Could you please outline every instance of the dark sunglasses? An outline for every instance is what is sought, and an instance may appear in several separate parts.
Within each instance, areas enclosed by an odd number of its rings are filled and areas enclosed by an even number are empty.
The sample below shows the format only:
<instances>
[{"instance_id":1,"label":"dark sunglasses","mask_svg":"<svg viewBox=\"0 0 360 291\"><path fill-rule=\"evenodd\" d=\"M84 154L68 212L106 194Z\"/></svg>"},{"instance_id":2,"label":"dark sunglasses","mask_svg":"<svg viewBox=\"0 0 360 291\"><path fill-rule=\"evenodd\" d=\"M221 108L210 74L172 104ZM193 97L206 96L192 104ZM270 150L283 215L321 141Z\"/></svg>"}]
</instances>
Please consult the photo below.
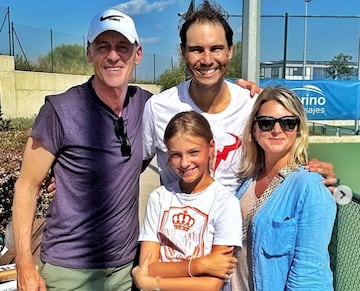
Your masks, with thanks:
<instances>
[{"instance_id":1,"label":"dark sunglasses","mask_svg":"<svg viewBox=\"0 0 360 291\"><path fill-rule=\"evenodd\" d=\"M300 120L299 117L295 116L286 116L279 118L275 118L268 116L259 116L255 117L254 122L257 122L258 126L259 127L261 131L271 131L274 127L276 123L277 122L278 122L283 131L293 131L296 126L299 125Z\"/></svg>"},{"instance_id":2,"label":"dark sunglasses","mask_svg":"<svg viewBox=\"0 0 360 291\"><path fill-rule=\"evenodd\" d=\"M121 152L123 156L130 157L131 155L131 145L127 135L126 127L125 126L124 121L121 116L118 119L114 120L114 126L115 134L118 139L120 142Z\"/></svg>"}]
</instances>

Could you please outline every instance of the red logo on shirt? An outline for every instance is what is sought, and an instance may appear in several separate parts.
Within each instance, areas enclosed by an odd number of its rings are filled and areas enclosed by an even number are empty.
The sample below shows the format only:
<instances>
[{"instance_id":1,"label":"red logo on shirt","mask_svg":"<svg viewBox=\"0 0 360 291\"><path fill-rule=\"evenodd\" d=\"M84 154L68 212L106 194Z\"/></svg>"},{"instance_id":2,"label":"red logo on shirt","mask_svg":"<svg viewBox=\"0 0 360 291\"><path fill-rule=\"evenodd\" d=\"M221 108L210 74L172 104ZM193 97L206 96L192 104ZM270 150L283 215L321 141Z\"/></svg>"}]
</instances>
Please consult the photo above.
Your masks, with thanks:
<instances>
[{"instance_id":1,"label":"red logo on shirt","mask_svg":"<svg viewBox=\"0 0 360 291\"><path fill-rule=\"evenodd\" d=\"M239 137L234 134L230 133L227 134L229 134L235 138L235 143L233 144L224 146L222 151L217 150L216 159L214 167L214 171L216 171L217 168L222 160L226 160L230 152L233 151L237 150L240 146L241 145L241 141Z\"/></svg>"}]
</instances>

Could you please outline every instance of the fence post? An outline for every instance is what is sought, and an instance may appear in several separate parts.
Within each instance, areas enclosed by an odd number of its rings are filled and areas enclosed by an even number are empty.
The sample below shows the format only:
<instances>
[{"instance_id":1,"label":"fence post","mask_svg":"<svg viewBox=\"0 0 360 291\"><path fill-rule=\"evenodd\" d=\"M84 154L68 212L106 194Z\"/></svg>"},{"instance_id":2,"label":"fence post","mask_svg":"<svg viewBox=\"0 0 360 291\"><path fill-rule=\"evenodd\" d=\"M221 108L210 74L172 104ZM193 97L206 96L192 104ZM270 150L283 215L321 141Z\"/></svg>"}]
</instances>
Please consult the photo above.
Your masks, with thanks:
<instances>
[{"instance_id":1,"label":"fence post","mask_svg":"<svg viewBox=\"0 0 360 291\"><path fill-rule=\"evenodd\" d=\"M285 13L285 21L284 38L284 43L283 60L283 67L282 78L285 79L286 79L286 71L287 53L287 44L288 26L288 13Z\"/></svg>"},{"instance_id":2,"label":"fence post","mask_svg":"<svg viewBox=\"0 0 360 291\"><path fill-rule=\"evenodd\" d=\"M15 52L14 41L14 25L12 21L11 23L11 35L12 51L12 56L16 57L15 56Z\"/></svg>"},{"instance_id":3,"label":"fence post","mask_svg":"<svg viewBox=\"0 0 360 291\"><path fill-rule=\"evenodd\" d=\"M8 5L7 11L8 25L8 29L9 45L9 52L10 56L14 55L12 53L11 38L11 32L10 21L11 23L10 18L10 8Z\"/></svg>"},{"instance_id":4,"label":"fence post","mask_svg":"<svg viewBox=\"0 0 360 291\"><path fill-rule=\"evenodd\" d=\"M156 57L154 52L153 59L153 82L155 85L156 75L156 59L155 59Z\"/></svg>"},{"instance_id":5,"label":"fence post","mask_svg":"<svg viewBox=\"0 0 360 291\"><path fill-rule=\"evenodd\" d=\"M341 128L337 127L336 132L336 136L340 136L340 129Z\"/></svg>"},{"instance_id":6,"label":"fence post","mask_svg":"<svg viewBox=\"0 0 360 291\"><path fill-rule=\"evenodd\" d=\"M50 29L50 39L51 55L51 72L54 73L54 56L53 41L53 36L52 29Z\"/></svg>"},{"instance_id":7,"label":"fence post","mask_svg":"<svg viewBox=\"0 0 360 291\"><path fill-rule=\"evenodd\" d=\"M321 125L321 133L322 135L326 135L326 125Z\"/></svg>"}]
</instances>

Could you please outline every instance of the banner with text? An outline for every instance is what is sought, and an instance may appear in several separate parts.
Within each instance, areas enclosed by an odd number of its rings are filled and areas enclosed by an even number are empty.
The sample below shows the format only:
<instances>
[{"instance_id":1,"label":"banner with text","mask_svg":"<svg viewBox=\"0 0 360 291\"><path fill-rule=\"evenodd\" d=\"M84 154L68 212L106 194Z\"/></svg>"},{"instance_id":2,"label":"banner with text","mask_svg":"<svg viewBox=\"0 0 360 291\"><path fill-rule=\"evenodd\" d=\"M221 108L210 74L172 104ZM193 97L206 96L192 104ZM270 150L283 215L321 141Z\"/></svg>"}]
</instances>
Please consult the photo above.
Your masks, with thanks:
<instances>
[{"instance_id":1,"label":"banner with text","mask_svg":"<svg viewBox=\"0 0 360 291\"><path fill-rule=\"evenodd\" d=\"M288 88L295 92L301 100L303 104L309 120L360 120L360 81L340 80L335 81L327 80L300 80L268 79L260 80L260 85L263 89L268 86L273 86L280 85Z\"/></svg>"}]
</instances>

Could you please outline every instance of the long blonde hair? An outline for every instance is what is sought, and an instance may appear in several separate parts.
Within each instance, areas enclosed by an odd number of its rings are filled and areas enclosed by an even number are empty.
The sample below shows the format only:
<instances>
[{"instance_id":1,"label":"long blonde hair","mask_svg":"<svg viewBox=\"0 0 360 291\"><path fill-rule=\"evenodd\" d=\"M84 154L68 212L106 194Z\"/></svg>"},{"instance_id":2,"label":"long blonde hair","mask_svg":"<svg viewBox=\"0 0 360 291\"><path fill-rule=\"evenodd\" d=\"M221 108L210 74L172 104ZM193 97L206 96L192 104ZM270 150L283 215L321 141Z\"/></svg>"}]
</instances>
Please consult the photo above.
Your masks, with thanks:
<instances>
[{"instance_id":1,"label":"long blonde hair","mask_svg":"<svg viewBox=\"0 0 360 291\"><path fill-rule=\"evenodd\" d=\"M243 180L254 176L257 172L264 164L264 151L255 140L253 133L254 120L258 113L261 106L268 101L275 101L282 105L283 107L294 115L299 117L300 121L297 130L297 138L290 151L288 166L294 168L298 165L305 165L308 161L308 155L307 151L309 134L306 115L302 103L295 93L289 89L279 86L265 88L257 98L252 111L247 122L244 132L242 158L242 162L238 174L239 178Z\"/></svg>"}]
</instances>

